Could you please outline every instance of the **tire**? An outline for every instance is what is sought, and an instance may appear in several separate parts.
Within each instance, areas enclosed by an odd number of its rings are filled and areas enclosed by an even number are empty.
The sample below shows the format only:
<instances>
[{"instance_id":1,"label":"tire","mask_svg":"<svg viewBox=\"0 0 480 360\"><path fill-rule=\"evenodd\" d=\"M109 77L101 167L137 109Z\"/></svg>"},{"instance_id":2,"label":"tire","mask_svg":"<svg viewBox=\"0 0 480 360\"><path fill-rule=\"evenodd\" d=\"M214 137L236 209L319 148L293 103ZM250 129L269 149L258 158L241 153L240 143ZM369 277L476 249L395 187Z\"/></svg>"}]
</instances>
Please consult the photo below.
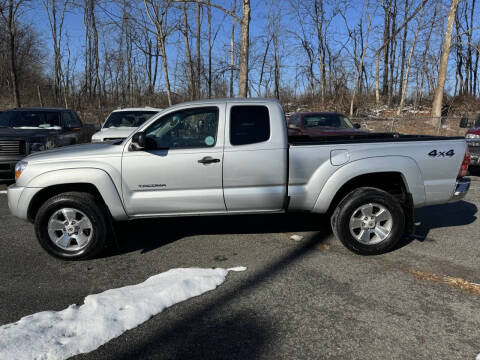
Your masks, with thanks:
<instances>
[{"instance_id":1,"label":"tire","mask_svg":"<svg viewBox=\"0 0 480 360\"><path fill-rule=\"evenodd\" d=\"M108 210L95 196L89 193L77 192L67 192L52 197L43 204L38 211L34 221L36 236L41 246L52 256L67 260L81 260L95 258L102 252L107 244L107 239L109 232Z\"/></svg>"},{"instance_id":2,"label":"tire","mask_svg":"<svg viewBox=\"0 0 480 360\"><path fill-rule=\"evenodd\" d=\"M405 231L405 215L399 200L390 194L380 189L364 187L353 191L346 196L337 206L331 218L332 230L336 237L350 250L358 254L365 255L372 255L381 254L389 251L395 247L402 238Z\"/></svg>"}]
</instances>

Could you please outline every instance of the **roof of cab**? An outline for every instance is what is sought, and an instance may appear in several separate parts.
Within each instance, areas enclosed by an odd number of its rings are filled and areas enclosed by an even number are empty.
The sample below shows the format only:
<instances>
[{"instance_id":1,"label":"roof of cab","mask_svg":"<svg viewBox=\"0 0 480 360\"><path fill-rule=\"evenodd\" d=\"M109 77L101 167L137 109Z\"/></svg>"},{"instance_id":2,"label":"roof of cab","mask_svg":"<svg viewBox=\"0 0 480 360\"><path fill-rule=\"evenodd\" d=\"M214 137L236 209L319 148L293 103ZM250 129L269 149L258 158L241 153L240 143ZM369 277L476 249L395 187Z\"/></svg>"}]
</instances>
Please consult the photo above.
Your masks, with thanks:
<instances>
[{"instance_id":1,"label":"roof of cab","mask_svg":"<svg viewBox=\"0 0 480 360\"><path fill-rule=\"evenodd\" d=\"M130 108L121 108L113 110L112 112L119 112L136 111L154 111L159 112L163 110L163 108L144 107L132 107Z\"/></svg>"}]
</instances>

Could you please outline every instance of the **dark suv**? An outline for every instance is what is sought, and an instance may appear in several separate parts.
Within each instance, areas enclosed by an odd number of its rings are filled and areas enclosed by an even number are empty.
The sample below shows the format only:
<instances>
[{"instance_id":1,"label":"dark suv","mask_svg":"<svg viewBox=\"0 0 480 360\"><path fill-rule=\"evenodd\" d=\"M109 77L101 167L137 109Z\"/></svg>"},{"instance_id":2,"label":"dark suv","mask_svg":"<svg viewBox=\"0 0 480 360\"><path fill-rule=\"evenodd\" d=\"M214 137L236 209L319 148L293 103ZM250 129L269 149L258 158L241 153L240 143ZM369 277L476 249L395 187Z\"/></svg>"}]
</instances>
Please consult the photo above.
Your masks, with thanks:
<instances>
[{"instance_id":1,"label":"dark suv","mask_svg":"<svg viewBox=\"0 0 480 360\"><path fill-rule=\"evenodd\" d=\"M0 181L8 181L14 179L14 172L15 164L24 157L31 153L48 149L90 141L90 138L94 131L93 127L85 126L84 125L74 110L49 108L20 108L0 112Z\"/></svg>"}]
</instances>

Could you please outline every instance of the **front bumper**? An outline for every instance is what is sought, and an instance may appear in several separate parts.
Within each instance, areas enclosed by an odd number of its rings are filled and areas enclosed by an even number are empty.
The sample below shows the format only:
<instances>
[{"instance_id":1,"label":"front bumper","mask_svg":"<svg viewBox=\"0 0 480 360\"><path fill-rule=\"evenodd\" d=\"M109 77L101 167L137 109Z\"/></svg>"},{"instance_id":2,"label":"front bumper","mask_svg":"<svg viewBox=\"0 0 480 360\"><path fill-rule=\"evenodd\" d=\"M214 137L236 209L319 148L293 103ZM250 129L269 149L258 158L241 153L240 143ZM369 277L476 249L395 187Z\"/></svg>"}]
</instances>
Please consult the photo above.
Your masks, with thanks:
<instances>
[{"instance_id":1,"label":"front bumper","mask_svg":"<svg viewBox=\"0 0 480 360\"><path fill-rule=\"evenodd\" d=\"M452 198L449 202L455 202L463 199L466 195L470 187L471 182L470 178L461 178L457 180L456 187Z\"/></svg>"},{"instance_id":2,"label":"front bumper","mask_svg":"<svg viewBox=\"0 0 480 360\"><path fill-rule=\"evenodd\" d=\"M16 183L9 186L7 191L8 205L10 211L12 215L19 218L24 220L28 220L32 221L34 219L28 219L28 210L32 200L37 193L41 190L41 188L19 187Z\"/></svg>"},{"instance_id":3,"label":"front bumper","mask_svg":"<svg viewBox=\"0 0 480 360\"><path fill-rule=\"evenodd\" d=\"M476 139L467 139L467 143L469 148L470 156L471 159L470 164L472 166L480 166L480 142Z\"/></svg>"},{"instance_id":4,"label":"front bumper","mask_svg":"<svg viewBox=\"0 0 480 360\"><path fill-rule=\"evenodd\" d=\"M26 215L23 215L21 210L19 208L19 201L21 197L22 193L24 189L23 187L19 187L15 184L8 186L7 196L8 200L8 206L10 211L12 215L21 218L26 218Z\"/></svg>"},{"instance_id":5,"label":"front bumper","mask_svg":"<svg viewBox=\"0 0 480 360\"><path fill-rule=\"evenodd\" d=\"M0 181L11 181L15 179L15 166L17 162L24 158L24 156L20 156L18 157L0 157Z\"/></svg>"}]
</instances>

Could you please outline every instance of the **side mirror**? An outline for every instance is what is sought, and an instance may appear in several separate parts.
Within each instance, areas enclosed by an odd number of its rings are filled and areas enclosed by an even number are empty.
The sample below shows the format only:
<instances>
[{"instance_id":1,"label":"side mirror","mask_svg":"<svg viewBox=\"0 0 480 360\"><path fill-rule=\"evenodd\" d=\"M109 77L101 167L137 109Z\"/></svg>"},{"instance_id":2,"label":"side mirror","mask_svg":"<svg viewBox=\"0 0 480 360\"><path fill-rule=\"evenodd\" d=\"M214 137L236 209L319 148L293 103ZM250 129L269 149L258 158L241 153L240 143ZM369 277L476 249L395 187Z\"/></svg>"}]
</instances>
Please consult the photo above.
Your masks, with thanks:
<instances>
[{"instance_id":1,"label":"side mirror","mask_svg":"<svg viewBox=\"0 0 480 360\"><path fill-rule=\"evenodd\" d=\"M459 125L460 128L468 128L469 126L469 122L468 118L464 117L462 118L461 119Z\"/></svg>"},{"instance_id":2,"label":"side mirror","mask_svg":"<svg viewBox=\"0 0 480 360\"><path fill-rule=\"evenodd\" d=\"M361 127L362 126L358 123L354 123L353 125L355 129L360 129Z\"/></svg>"},{"instance_id":3,"label":"side mirror","mask_svg":"<svg viewBox=\"0 0 480 360\"><path fill-rule=\"evenodd\" d=\"M140 150L145 149L146 145L146 136L145 132L138 132L133 135L131 144L133 149L136 150Z\"/></svg>"}]
</instances>

